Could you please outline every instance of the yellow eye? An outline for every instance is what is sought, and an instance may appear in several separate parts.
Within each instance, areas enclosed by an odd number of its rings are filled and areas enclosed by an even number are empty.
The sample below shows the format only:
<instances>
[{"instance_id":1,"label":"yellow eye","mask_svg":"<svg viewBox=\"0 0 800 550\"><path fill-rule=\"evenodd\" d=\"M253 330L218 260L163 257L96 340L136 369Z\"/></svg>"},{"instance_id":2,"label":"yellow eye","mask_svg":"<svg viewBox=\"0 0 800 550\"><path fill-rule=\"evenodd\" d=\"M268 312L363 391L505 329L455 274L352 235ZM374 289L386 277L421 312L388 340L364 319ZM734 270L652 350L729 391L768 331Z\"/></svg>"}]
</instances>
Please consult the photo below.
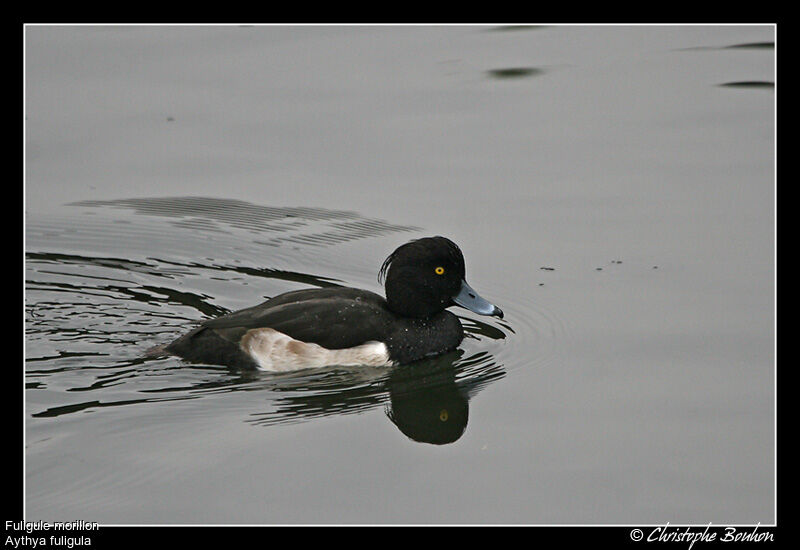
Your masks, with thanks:
<instances>
[{"instance_id":1,"label":"yellow eye","mask_svg":"<svg viewBox=\"0 0 800 550\"><path fill-rule=\"evenodd\" d=\"M435 272L437 275L441 275L444 274L444 270L445 271L443 267L437 267L435 268Z\"/></svg>"},{"instance_id":2,"label":"yellow eye","mask_svg":"<svg viewBox=\"0 0 800 550\"><path fill-rule=\"evenodd\" d=\"M439 415L440 421L445 422L448 420L449 416L447 409L442 409Z\"/></svg>"}]
</instances>

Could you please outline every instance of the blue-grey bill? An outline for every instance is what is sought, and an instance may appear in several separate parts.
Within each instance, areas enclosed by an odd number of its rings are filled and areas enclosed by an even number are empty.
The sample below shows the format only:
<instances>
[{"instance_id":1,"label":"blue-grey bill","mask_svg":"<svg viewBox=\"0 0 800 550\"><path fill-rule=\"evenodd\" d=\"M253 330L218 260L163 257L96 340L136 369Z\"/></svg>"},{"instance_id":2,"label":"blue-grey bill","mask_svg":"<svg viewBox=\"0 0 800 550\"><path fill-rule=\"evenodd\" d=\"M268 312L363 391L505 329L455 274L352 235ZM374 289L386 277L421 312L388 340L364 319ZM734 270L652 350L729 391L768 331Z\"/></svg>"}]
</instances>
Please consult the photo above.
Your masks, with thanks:
<instances>
[{"instance_id":1,"label":"blue-grey bill","mask_svg":"<svg viewBox=\"0 0 800 550\"><path fill-rule=\"evenodd\" d=\"M484 299L463 280L462 285L457 295L453 297L453 301L458 305L481 315L489 315L503 318L503 313L501 309Z\"/></svg>"}]
</instances>

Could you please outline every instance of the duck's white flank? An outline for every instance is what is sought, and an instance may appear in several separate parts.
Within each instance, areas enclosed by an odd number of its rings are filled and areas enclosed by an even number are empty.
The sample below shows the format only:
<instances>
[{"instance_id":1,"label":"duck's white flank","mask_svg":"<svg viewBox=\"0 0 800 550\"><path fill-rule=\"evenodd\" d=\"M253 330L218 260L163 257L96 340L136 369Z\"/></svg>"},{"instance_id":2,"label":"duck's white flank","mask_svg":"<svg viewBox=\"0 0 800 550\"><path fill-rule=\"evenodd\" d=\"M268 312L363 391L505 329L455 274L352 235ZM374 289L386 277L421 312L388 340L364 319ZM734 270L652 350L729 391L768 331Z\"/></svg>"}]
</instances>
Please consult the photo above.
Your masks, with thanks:
<instances>
[{"instance_id":1,"label":"duck's white flank","mask_svg":"<svg viewBox=\"0 0 800 550\"><path fill-rule=\"evenodd\" d=\"M315 368L334 365L345 366L390 366L395 363L389 359L388 349L384 343L372 341L352 348L336 350L327 349L317 344L298 341L285 334L271 328L260 328L248 331L242 339L240 345L244 352L251 356L262 370L273 371L288 371L309 368Z\"/></svg>"}]
</instances>

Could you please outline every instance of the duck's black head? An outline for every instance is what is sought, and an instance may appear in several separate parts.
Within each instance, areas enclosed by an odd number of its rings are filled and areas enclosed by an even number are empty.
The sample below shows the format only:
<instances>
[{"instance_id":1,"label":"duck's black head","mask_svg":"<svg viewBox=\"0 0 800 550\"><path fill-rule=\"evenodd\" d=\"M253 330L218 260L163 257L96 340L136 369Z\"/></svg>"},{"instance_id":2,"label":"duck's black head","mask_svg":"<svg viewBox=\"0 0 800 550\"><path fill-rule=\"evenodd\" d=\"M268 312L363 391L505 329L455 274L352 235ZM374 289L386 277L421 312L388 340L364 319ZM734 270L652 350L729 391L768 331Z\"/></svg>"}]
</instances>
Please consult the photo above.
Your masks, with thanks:
<instances>
[{"instance_id":1,"label":"duck's black head","mask_svg":"<svg viewBox=\"0 0 800 550\"><path fill-rule=\"evenodd\" d=\"M396 313L408 317L427 318L453 305L459 305L479 314L503 317L503 311L482 298L465 282L465 265L462 252L456 244L444 237L436 236L411 241L397 248L384 262L380 270L379 279L385 279L386 298L390 309Z\"/></svg>"}]
</instances>

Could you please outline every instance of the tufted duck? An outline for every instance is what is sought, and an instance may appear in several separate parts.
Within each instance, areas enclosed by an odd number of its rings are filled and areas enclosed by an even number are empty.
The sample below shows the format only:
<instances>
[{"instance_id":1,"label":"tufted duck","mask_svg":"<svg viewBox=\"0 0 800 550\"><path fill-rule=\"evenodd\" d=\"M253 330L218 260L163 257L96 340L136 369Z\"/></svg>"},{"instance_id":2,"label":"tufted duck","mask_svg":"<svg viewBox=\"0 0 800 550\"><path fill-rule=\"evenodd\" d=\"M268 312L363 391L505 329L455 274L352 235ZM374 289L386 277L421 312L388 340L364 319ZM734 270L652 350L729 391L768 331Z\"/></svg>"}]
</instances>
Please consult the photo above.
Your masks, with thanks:
<instances>
[{"instance_id":1,"label":"tufted duck","mask_svg":"<svg viewBox=\"0 0 800 550\"><path fill-rule=\"evenodd\" d=\"M370 291L344 287L307 289L283 293L261 304L206 321L198 327L165 346L165 351L191 361L273 371L283 371L331 365L358 365L387 366L408 363L455 349L464 337L463 329L456 315L445 309L456 304L479 314L503 317L503 311L479 296L465 281L465 264L461 250L449 239L438 236L410 241L396 249L380 267L379 280L385 280L386 299Z\"/></svg>"}]
</instances>

